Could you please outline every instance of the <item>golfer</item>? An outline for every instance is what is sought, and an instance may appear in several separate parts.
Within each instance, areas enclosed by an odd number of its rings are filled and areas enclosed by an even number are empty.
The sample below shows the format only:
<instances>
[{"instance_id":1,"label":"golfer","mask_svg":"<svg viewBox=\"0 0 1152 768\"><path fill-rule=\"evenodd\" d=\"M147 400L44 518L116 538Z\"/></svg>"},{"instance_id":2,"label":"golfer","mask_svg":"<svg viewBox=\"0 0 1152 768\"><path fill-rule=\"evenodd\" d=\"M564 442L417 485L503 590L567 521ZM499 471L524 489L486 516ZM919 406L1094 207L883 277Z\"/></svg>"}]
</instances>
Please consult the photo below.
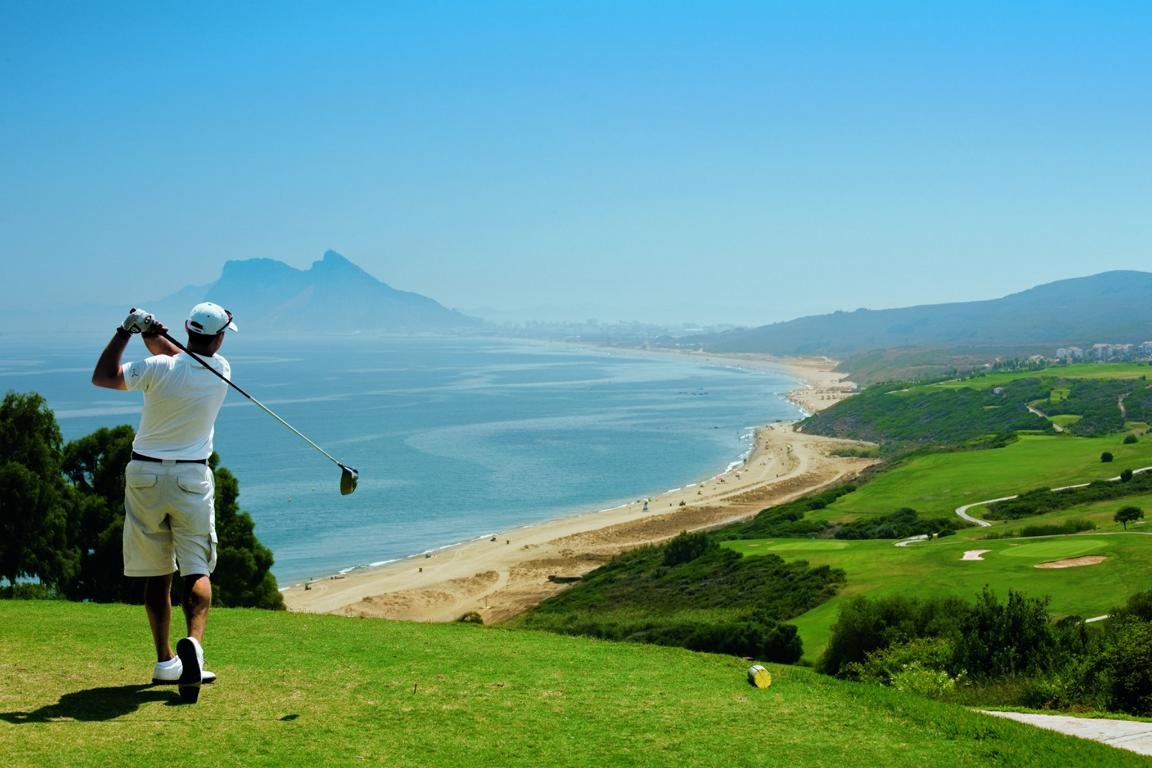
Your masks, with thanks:
<instances>
[{"instance_id":1,"label":"golfer","mask_svg":"<svg viewBox=\"0 0 1152 768\"><path fill-rule=\"evenodd\" d=\"M216 675L205 670L203 650L205 626L212 598L211 574L217 561L214 503L214 475L207 462L213 451L214 423L229 386L163 336L168 329L146 311L133 309L101 354L92 376L92 384L108 389L142 391L144 403L130 461L125 471L124 575L145 578L144 602L157 657L153 672L153 684L177 683L182 701L196 703L201 684L214 682ZM226 330L237 331L230 312L211 302L194 305L186 322L187 347L228 379L231 366L218 353ZM183 609L188 635L178 641L174 655L170 638L172 577L178 569L183 581ZM151 356L139 362L120 362L131 336L139 332Z\"/></svg>"}]
</instances>

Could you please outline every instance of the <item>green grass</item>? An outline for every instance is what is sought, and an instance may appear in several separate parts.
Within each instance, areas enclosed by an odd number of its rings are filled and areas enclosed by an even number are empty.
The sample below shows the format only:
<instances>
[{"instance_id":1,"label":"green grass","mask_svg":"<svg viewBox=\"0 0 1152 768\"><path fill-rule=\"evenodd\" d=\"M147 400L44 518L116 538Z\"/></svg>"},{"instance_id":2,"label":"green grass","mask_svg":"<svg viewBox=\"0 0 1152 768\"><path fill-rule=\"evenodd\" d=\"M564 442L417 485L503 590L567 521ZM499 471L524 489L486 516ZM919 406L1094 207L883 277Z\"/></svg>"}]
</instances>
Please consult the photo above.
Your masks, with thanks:
<instances>
[{"instance_id":1,"label":"green grass","mask_svg":"<svg viewBox=\"0 0 1152 768\"><path fill-rule=\"evenodd\" d=\"M1132 526L1126 535L1114 523L1115 532L1021 539L973 540L953 536L907 547L896 547L892 541L827 541L792 540L732 541L724 544L747 555L774 553L789 560L802 559L813 565L829 565L846 570L848 581L837 597L791 621L799 628L807 660L814 662L826 647L841 604L855 595L866 594L872 597L894 594L914 595L922 598L954 596L972 601L987 583L1003 598L1009 587L1030 596L1049 596L1052 616L1078 615L1086 618L1101 615L1124 603L1129 595L1142 591L1152 582L1152 539L1143 527ZM1036 563L1097 554L1107 559L1098 565L1058 569L1036 569ZM962 560L965 550L988 549L980 561Z\"/></svg>"},{"instance_id":2,"label":"green grass","mask_svg":"<svg viewBox=\"0 0 1152 768\"><path fill-rule=\"evenodd\" d=\"M1052 367L1037 371L1010 371L991 373L965 379L960 379L923 385L928 388L951 389L965 388L982 389L991 389L1024 378L1069 379L1137 379L1151 375L1152 370L1147 363L1081 363L1065 366Z\"/></svg>"},{"instance_id":3,"label":"green grass","mask_svg":"<svg viewBox=\"0 0 1152 768\"><path fill-rule=\"evenodd\" d=\"M666 648L608 643L546 634L457 624L437 625L216 608L210 619L208 661L220 680L204 690L197 705L180 705L174 688L145 685L151 669L150 644L141 607L4 600L0 605L0 751L6 766L257 766L705 766L960 766L1147 765L1141 756L878 687L839 682L800 668L769 666L775 682L766 690L746 684L747 661Z\"/></svg>"},{"instance_id":4,"label":"green grass","mask_svg":"<svg viewBox=\"0 0 1152 768\"><path fill-rule=\"evenodd\" d=\"M856 491L840 498L826 508L809 516L813 520L845 521L888 514L903 507L912 507L923 517L951 516L958 505L1007 496L1039 488L1048 488L1115 477L1124 469L1152 466L1152 439L1124 445L1122 435L1093 438L1076 438L1068 436L1023 435L1015 442L1003 448L976 451L930 454L914 457L903 465L879 475ZM1112 463L1101 463L1100 456L1105 450L1115 455Z\"/></svg>"},{"instance_id":5,"label":"green grass","mask_svg":"<svg viewBox=\"0 0 1152 768\"><path fill-rule=\"evenodd\" d=\"M1073 519L1087 519L1101 532L1120 534L1123 528L1111 519L1118 508L1130 504L1152 511L1152 496L1138 495L1089 504L983 528L968 528L930 545L896 548L891 541L824 541L790 540L735 542L726 545L747 553L774 551L782 556L845 569L849 581L837 597L792 621L799 628L807 661L815 661L827 643L842 601L856 594L882 595L900 591L918 596L953 595L972 599L987 582L1005 595L1008 586L1034 596L1051 596L1050 610L1056 615L1100 616L1152 582L1152 539L1142 533L1152 529L1147 523L1129 526L1129 537L1088 533L1048 540L1054 552L1094 546L1110 558L1104 565L1047 572L1032 568L1035 560L1077 556L1069 554L1041 557L1037 539L985 541L988 534L1015 535L1028 525L1060 524ZM1023 435L1018 441L999 449L920 455L884 473L821 510L808 513L808 519L837 522L878 517L906 506L917 510L921 517L951 517L960 505L1024 492L1116 477L1123 469L1152 466L1152 439L1124 445L1122 435L1093 438ZM965 549L993 549L982 563L960 561ZM1114 453L1114 462L1102 463L1098 457L1105 451ZM979 507L969 512L979 516Z\"/></svg>"}]
</instances>

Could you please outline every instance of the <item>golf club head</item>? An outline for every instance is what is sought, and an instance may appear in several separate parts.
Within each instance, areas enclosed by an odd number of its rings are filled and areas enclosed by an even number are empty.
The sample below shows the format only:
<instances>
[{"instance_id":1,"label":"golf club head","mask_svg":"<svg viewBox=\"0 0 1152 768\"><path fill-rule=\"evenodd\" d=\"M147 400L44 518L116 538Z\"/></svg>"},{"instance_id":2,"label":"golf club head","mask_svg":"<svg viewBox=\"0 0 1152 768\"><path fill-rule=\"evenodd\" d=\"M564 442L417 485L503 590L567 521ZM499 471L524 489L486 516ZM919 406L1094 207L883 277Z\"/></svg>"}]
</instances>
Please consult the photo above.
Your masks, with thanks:
<instances>
[{"instance_id":1,"label":"golf club head","mask_svg":"<svg viewBox=\"0 0 1152 768\"><path fill-rule=\"evenodd\" d=\"M341 495L348 495L352 493L356 490L358 479L358 473L356 469L341 465L342 473L340 483L340 489Z\"/></svg>"}]
</instances>

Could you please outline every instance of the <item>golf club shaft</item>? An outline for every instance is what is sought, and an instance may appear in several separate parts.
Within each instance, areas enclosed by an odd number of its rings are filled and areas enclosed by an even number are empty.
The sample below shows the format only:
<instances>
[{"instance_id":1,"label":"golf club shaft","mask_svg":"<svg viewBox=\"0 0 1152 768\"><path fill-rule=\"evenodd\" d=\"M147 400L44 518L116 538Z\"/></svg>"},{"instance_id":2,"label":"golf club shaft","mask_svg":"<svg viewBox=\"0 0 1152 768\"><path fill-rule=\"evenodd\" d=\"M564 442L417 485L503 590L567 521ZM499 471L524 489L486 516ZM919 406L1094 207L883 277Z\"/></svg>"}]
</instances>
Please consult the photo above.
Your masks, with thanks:
<instances>
[{"instance_id":1,"label":"golf club shaft","mask_svg":"<svg viewBox=\"0 0 1152 768\"><path fill-rule=\"evenodd\" d=\"M355 469L348 466L339 461L309 438L291 425L285 420L239 386L226 377L210 365L202 358L165 332L160 334L179 349L189 355L207 369L265 412L272 417L342 469L356 473Z\"/></svg>"}]
</instances>

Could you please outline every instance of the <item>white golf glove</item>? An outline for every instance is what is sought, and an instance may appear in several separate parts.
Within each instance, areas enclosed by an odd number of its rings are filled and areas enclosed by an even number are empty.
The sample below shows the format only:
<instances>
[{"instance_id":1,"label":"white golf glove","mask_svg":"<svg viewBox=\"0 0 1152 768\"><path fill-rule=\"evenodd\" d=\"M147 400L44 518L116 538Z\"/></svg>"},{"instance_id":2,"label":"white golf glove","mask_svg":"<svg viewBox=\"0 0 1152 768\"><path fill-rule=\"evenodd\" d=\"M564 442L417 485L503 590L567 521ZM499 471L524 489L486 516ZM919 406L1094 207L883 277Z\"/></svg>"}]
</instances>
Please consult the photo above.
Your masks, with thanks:
<instances>
[{"instance_id":1,"label":"white golf glove","mask_svg":"<svg viewBox=\"0 0 1152 768\"><path fill-rule=\"evenodd\" d=\"M149 332L156 321L152 314L144 310L132 308L129 315L123 322L121 327L126 331L133 334Z\"/></svg>"}]
</instances>

